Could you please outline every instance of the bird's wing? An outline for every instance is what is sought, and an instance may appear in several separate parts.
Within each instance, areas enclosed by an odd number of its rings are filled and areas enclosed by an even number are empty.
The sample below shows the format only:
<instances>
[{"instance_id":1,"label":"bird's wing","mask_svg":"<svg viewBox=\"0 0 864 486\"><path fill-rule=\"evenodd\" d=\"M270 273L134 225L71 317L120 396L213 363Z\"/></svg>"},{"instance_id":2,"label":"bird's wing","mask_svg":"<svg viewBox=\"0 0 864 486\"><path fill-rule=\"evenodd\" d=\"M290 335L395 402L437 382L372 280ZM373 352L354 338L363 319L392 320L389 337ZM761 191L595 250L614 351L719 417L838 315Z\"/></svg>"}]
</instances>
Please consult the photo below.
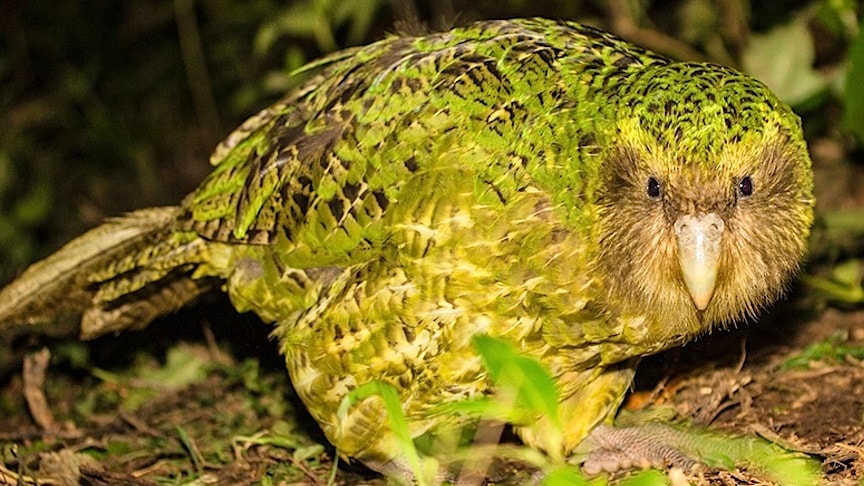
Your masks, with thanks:
<instances>
[{"instance_id":1,"label":"bird's wing","mask_svg":"<svg viewBox=\"0 0 864 486\"><path fill-rule=\"evenodd\" d=\"M554 135L572 144L577 136L549 120L555 113L573 108L564 91L578 80L561 76L559 59L581 55L574 63L587 67L608 66L611 59L642 55L623 50L595 30L548 21L527 20L519 22L484 22L465 29L423 37L392 37L366 47L339 53L318 63L324 71L291 95L252 118L226 139L213 154L214 172L184 203L187 213L184 226L209 240L267 245L279 244L288 249L305 247L315 255L308 266L341 265L364 260L387 239L391 223L411 220L412 215L399 213L436 189L427 185L465 177L476 181L478 201L488 197L504 204L510 193L524 189L533 176L524 162L568 147L545 140ZM434 172L425 185L417 181ZM560 133L547 133L553 125Z\"/></svg>"}]
</instances>

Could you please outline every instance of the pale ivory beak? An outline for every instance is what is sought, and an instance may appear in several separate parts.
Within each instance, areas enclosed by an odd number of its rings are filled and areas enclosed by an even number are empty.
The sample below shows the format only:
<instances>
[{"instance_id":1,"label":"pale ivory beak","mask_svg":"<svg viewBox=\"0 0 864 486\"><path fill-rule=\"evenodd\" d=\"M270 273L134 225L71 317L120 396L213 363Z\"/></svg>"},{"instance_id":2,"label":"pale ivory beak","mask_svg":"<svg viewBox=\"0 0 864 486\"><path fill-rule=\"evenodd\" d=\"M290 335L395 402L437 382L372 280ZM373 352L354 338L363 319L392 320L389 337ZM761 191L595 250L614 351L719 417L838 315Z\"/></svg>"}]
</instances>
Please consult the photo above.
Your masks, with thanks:
<instances>
[{"instance_id":1,"label":"pale ivory beak","mask_svg":"<svg viewBox=\"0 0 864 486\"><path fill-rule=\"evenodd\" d=\"M701 311L707 307L714 292L718 269L722 235L724 231L725 225L722 219L713 213L695 216L685 215L679 218L674 225L674 230L677 237L679 262L682 272L685 284L697 309Z\"/></svg>"}]
</instances>

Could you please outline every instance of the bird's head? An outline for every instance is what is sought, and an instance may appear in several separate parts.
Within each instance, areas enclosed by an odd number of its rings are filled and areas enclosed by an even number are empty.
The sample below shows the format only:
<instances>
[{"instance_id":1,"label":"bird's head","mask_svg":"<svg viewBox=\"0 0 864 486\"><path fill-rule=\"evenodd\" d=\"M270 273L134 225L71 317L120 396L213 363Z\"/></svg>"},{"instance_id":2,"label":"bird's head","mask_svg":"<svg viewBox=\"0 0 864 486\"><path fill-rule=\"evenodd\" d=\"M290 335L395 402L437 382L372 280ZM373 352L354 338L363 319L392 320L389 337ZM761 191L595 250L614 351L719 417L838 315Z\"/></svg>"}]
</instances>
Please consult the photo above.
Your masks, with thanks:
<instances>
[{"instance_id":1,"label":"bird's head","mask_svg":"<svg viewBox=\"0 0 864 486\"><path fill-rule=\"evenodd\" d=\"M600 192L600 262L609 298L627 313L647 315L649 324L658 326L656 337L688 336L753 315L780 296L800 265L813 217L812 172L798 117L760 82L730 69L704 64L680 63L646 68L633 79L619 99L615 142L605 155Z\"/></svg>"}]
</instances>

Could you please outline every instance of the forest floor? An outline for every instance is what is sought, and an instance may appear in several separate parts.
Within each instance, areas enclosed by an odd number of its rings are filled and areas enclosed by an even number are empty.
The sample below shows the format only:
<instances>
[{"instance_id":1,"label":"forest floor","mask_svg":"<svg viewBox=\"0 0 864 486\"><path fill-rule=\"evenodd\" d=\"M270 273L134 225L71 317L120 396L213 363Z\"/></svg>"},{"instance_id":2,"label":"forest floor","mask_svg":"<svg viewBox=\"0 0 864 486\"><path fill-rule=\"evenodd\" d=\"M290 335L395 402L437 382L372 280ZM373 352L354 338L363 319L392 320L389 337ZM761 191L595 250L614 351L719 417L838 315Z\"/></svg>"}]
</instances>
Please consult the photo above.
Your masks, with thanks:
<instances>
[{"instance_id":1,"label":"forest floor","mask_svg":"<svg viewBox=\"0 0 864 486\"><path fill-rule=\"evenodd\" d=\"M40 379L37 351L28 354L26 370L7 370L0 396L1 484L326 484L332 473L332 452L291 390L276 345L268 339L266 327L250 316L235 316L225 299L214 298L140 331L85 343L60 339L43 342L51 352L50 364ZM716 332L692 344L645 360L639 372L636 387L625 406L671 408L680 419L729 433L760 436L811 456L822 463L825 484L859 484L864 475L864 364L864 311L801 311L812 307L806 298L793 298L758 323L727 332ZM760 478L743 471L705 471L690 481L706 484L761 484ZM383 480L359 466L340 463L333 484L386 484ZM489 472L494 484L521 484L532 474L508 462ZM27 393L46 396L44 404L25 399ZM35 342L16 342L17 348Z\"/></svg>"}]
</instances>

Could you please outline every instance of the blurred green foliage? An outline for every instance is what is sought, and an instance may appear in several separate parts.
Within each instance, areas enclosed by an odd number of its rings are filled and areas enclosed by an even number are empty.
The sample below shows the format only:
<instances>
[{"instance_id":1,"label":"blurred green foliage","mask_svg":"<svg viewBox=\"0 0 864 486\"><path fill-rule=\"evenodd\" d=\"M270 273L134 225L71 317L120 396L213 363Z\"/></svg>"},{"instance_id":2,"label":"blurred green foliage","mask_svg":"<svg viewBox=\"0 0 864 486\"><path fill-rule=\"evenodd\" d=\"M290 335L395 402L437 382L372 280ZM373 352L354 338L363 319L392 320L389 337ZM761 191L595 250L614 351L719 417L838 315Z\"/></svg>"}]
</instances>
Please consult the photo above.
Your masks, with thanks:
<instances>
[{"instance_id":1,"label":"blurred green foliage","mask_svg":"<svg viewBox=\"0 0 864 486\"><path fill-rule=\"evenodd\" d=\"M864 17L858 29L858 34L853 42L848 54L849 60L848 73L846 77L843 101L844 109L844 126L856 136L859 142L864 142L864 36L859 34L864 26Z\"/></svg>"},{"instance_id":2,"label":"blurred green foliage","mask_svg":"<svg viewBox=\"0 0 864 486\"><path fill-rule=\"evenodd\" d=\"M844 163L855 166L855 155L864 141L864 41L861 8L857 0L825 0L764 2L695 0L502 0L359 0L247 0L156 0L53 2L23 2L0 0L0 281L6 281L25 266L106 217L144 206L174 204L207 174L209 150L235 126L292 88L290 72L316 57L339 48L370 42L396 30L444 29L480 18L539 16L576 20L609 29L636 43L676 58L705 60L740 67L760 77L802 113L810 141L826 137L842 145Z\"/></svg>"},{"instance_id":3,"label":"blurred green foliage","mask_svg":"<svg viewBox=\"0 0 864 486\"><path fill-rule=\"evenodd\" d=\"M811 344L799 354L785 361L781 366L782 370L797 369L807 369L812 367L829 366L846 361L860 363L864 358L864 346L850 344L848 333L844 331L838 331L822 341Z\"/></svg>"}]
</instances>

